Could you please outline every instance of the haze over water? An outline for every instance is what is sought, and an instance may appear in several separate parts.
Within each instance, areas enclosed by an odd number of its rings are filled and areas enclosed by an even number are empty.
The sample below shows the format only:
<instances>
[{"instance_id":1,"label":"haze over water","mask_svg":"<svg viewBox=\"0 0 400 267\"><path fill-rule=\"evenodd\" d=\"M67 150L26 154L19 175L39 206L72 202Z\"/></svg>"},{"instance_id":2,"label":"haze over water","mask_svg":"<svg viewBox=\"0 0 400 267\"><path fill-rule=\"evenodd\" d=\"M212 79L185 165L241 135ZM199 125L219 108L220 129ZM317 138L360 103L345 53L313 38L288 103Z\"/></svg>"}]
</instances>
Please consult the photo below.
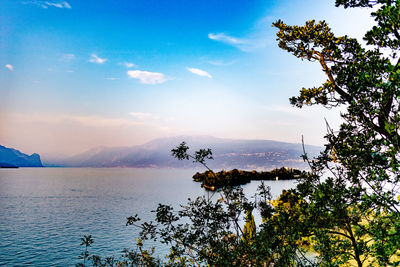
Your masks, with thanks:
<instances>
[{"instance_id":1,"label":"haze over water","mask_svg":"<svg viewBox=\"0 0 400 267\"><path fill-rule=\"evenodd\" d=\"M335 9L334 1L306 0L185 1L179 0L98 1L60 0L1 0L0 5L0 145L15 148L26 154L39 153L43 159L57 159L81 153L97 147L127 147L142 144L155 138L188 135L209 135L221 138L271 140L299 143L303 134L306 144L323 145L326 131L325 116L333 128L338 125L338 110L328 111L320 107L297 109L290 106L288 99L297 94L302 87L318 86L326 80L319 65L298 60L279 48L276 41L276 29L271 27L272 22L280 19L289 24L302 24L309 19L326 20L336 34L358 37L373 23L368 11ZM15 265L54 266L73 265L81 251L80 238L85 234L91 234L95 240L90 252L105 256L118 254L124 248L135 247L136 228L125 226L126 217L138 213L144 220L153 218L150 213L160 203L183 205L188 198L204 194L199 184L192 182L193 170L49 168L39 169L0 170L0 265ZM286 181L269 181L275 196L294 183ZM246 191L254 193L258 183L244 185ZM162 255L166 248L158 247Z\"/></svg>"},{"instance_id":2,"label":"haze over water","mask_svg":"<svg viewBox=\"0 0 400 267\"><path fill-rule=\"evenodd\" d=\"M130 146L142 144L155 138L185 135L209 135L223 138L272 140L299 143L303 134L306 144L323 145L326 130L324 116L333 127L338 124L338 111L328 111L320 107L298 109L290 105L288 99L297 94L302 87L320 86L326 79L319 65L298 60L279 48L276 39L277 29L271 26L278 18L289 24L303 24L309 19L326 20L337 35L358 36L373 23L367 10L334 8L334 1L302 0L266 1L262 0L230 1L226 0L214 1L149 0L133 1L23 0L1 0L0 5L1 20L0 43L0 144L29 154L37 153L46 158L77 154L101 146Z\"/></svg>"},{"instance_id":3,"label":"haze over water","mask_svg":"<svg viewBox=\"0 0 400 267\"><path fill-rule=\"evenodd\" d=\"M177 207L181 204L185 204L188 198L194 198L205 193L198 183L192 181L193 170L167 170L116 168L99 169L93 168L19 168L21 169L0 170L0 234L2 242L0 242L0 265L66 266L79 262L78 257L83 250L80 246L80 238L84 235L92 235L95 241L89 252L103 256L118 256L123 248L134 248L136 243L137 229L125 226L126 218L137 213L145 221L155 218L149 211L156 209L158 203L171 204ZM287 181L267 181L266 184L271 186L273 194L277 196L283 188L288 188L295 182ZM244 186L247 197L251 195L256 191L257 181ZM158 244L155 248L159 255L163 255L169 251Z\"/></svg>"}]
</instances>

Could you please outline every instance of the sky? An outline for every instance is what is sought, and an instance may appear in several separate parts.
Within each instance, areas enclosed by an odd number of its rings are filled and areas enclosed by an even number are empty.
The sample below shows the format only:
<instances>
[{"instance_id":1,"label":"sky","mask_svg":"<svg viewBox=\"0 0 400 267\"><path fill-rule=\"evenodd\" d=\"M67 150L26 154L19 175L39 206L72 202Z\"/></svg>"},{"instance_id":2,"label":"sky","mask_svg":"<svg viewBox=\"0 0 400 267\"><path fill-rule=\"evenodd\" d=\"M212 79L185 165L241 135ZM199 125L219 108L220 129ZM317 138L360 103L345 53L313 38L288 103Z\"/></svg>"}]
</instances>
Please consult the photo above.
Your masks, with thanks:
<instances>
[{"instance_id":1,"label":"sky","mask_svg":"<svg viewBox=\"0 0 400 267\"><path fill-rule=\"evenodd\" d=\"M98 146L129 146L142 144L153 139L171 136L200 135L239 139L264 139L300 143L303 134L306 144L323 145L326 131L325 118L336 130L340 123L339 110L327 110L321 107L307 107L300 109L291 106L288 99L304 87L319 86L325 79L319 64L299 60L278 47L272 22L280 19L289 24L303 25L309 19L326 20L335 34L362 38L363 34L373 23L368 9L346 9L334 7L334 1L322 0L116 0L65 0L1 0L0 5L0 144L18 149L26 153L38 153L46 157L77 154Z\"/></svg>"}]
</instances>

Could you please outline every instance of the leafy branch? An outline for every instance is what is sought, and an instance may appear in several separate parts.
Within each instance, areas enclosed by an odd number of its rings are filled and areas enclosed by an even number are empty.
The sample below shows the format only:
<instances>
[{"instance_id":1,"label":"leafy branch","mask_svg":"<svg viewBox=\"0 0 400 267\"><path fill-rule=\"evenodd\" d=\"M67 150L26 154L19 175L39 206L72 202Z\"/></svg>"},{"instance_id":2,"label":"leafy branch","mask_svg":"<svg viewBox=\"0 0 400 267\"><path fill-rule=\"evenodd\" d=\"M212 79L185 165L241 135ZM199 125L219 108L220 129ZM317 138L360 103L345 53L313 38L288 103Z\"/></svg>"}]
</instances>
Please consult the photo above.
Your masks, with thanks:
<instances>
[{"instance_id":1,"label":"leafy branch","mask_svg":"<svg viewBox=\"0 0 400 267\"><path fill-rule=\"evenodd\" d=\"M195 164L196 162L201 164L213 173L214 173L205 163L206 159L214 159L212 156L212 152L210 148L206 149L201 149L197 151L192 155L186 152L190 149L189 148L186 144L186 142L182 142L181 144L174 149L171 150L172 154L172 156L178 159L179 160L187 160L192 159Z\"/></svg>"}]
</instances>

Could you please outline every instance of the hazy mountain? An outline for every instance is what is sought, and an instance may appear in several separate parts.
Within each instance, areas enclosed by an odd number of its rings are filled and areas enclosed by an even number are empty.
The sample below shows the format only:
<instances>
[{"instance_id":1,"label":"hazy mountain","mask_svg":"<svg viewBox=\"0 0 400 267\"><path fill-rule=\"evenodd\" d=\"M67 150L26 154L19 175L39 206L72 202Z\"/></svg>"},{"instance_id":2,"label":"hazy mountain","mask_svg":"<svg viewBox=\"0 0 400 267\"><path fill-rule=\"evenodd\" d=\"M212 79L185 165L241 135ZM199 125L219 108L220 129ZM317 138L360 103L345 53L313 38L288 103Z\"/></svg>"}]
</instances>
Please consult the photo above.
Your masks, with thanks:
<instances>
[{"instance_id":1,"label":"hazy mountain","mask_svg":"<svg viewBox=\"0 0 400 267\"><path fill-rule=\"evenodd\" d=\"M184 140L190 148L189 152L193 152L198 149L203 148L210 148L213 153L214 159L207 162L210 168L217 169L230 169L234 168L247 169L268 169L285 166L305 169L306 165L301 158L303 152L301 144L289 143L266 140L240 140L224 139L205 136L182 136L157 139L141 145L129 147L117 147L113 148L101 147L93 149L78 155L60 160L54 161L49 160L45 161L45 165L76 167L124 167L169 168L192 168L201 166L190 161L179 161L171 156L171 149L176 147ZM322 148L314 146L306 146L307 153L312 156L317 155Z\"/></svg>"},{"instance_id":2,"label":"hazy mountain","mask_svg":"<svg viewBox=\"0 0 400 267\"><path fill-rule=\"evenodd\" d=\"M7 167L13 166L22 167L43 167L41 160L39 155L35 153L31 155L30 156L12 148L8 148L0 145L0 166Z\"/></svg>"}]
</instances>

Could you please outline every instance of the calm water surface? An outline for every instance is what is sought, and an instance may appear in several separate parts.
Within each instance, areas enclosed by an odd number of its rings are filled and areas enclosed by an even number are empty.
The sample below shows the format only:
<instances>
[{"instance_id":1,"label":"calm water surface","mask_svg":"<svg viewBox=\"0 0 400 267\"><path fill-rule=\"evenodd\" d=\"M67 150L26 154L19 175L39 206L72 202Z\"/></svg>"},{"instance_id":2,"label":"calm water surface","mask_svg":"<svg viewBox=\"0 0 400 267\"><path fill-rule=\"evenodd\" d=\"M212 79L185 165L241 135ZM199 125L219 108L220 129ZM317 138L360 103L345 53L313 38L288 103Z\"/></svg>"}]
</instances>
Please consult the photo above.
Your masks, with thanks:
<instances>
[{"instance_id":1,"label":"calm water surface","mask_svg":"<svg viewBox=\"0 0 400 267\"><path fill-rule=\"evenodd\" d=\"M88 168L20 168L18 169L0 169L0 265L13 266L72 266L79 262L77 258L82 251L80 244L80 238L84 235L91 234L95 242L90 249L91 253L107 256L118 256L123 248L134 248L138 230L131 226L125 227L126 218L137 213L144 221L153 219L155 215L149 211L156 209L158 203L171 204L175 206L186 203L187 199L206 194L198 183L193 182L191 178L195 170L170 170L111 168L104 169ZM284 188L290 188L294 182L288 181L270 181L265 183L271 186L272 192L276 197ZM245 193L250 196L255 193L259 182L253 182L244 186ZM167 252L166 247L156 246L156 251L163 255Z\"/></svg>"}]
</instances>

